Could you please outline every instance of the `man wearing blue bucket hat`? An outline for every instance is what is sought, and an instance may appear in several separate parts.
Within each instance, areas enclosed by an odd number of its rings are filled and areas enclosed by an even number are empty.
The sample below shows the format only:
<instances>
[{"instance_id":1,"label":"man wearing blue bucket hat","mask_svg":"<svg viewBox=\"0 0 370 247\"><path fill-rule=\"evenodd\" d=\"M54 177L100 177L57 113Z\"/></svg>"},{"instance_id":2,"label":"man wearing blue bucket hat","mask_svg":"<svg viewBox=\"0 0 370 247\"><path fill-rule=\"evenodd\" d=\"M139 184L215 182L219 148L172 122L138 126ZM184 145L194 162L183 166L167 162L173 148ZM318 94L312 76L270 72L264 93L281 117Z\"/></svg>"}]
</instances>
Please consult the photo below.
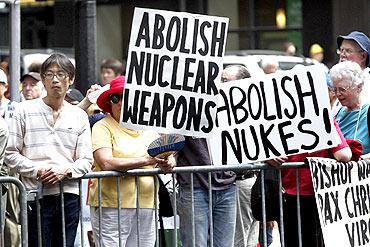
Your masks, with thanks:
<instances>
[{"instance_id":1,"label":"man wearing blue bucket hat","mask_svg":"<svg viewBox=\"0 0 370 247\"><path fill-rule=\"evenodd\" d=\"M337 44L338 46L337 53L340 57L339 62L350 60L355 62L359 64L363 70L368 66L370 66L369 56L370 52L370 40L368 36L361 32L357 31L354 31L347 35L342 35L337 37Z\"/></svg>"},{"instance_id":2,"label":"man wearing blue bucket hat","mask_svg":"<svg viewBox=\"0 0 370 247\"><path fill-rule=\"evenodd\" d=\"M337 38L337 44L338 46L337 53L339 56L339 62L347 61L351 61L355 62L360 65L361 68L364 72L364 84L363 89L361 93L361 97L364 103L370 103L370 40L368 36L362 32L358 31L353 31L347 35L339 35ZM332 111L335 116L340 107L340 103L338 106L334 107Z\"/></svg>"}]
</instances>

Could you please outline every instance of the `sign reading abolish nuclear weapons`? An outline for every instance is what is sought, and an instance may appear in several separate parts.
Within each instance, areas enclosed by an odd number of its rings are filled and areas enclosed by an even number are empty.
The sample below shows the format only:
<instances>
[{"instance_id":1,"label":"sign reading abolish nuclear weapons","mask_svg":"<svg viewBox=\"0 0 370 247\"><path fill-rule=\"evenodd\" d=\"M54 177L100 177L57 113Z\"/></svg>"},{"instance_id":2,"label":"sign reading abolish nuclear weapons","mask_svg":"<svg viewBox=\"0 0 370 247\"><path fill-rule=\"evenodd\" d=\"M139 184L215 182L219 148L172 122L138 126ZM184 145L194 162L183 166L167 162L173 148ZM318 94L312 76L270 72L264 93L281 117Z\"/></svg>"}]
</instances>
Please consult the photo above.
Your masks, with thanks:
<instances>
[{"instance_id":1,"label":"sign reading abolish nuclear weapons","mask_svg":"<svg viewBox=\"0 0 370 247\"><path fill-rule=\"evenodd\" d=\"M214 164L218 165L225 164L242 164L270 159L275 157L315 151L337 145L340 139L332 123L325 72L318 66L299 66L298 68L273 74L236 81L222 83L219 89L216 125L213 136L209 142Z\"/></svg>"},{"instance_id":2,"label":"sign reading abolish nuclear weapons","mask_svg":"<svg viewBox=\"0 0 370 247\"><path fill-rule=\"evenodd\" d=\"M369 161L363 161L347 163L340 163L330 159L316 158L310 158L309 162L312 176L313 186L315 192L316 202L325 244L326 247L349 246L347 247L364 246L370 246L370 165Z\"/></svg>"},{"instance_id":3,"label":"sign reading abolish nuclear weapons","mask_svg":"<svg viewBox=\"0 0 370 247\"><path fill-rule=\"evenodd\" d=\"M146 129L155 130L161 133L176 133L184 135L203 137L209 137L213 129L217 106L216 97L222 69L222 59L224 51L228 26L228 18L192 14L149 9L135 8L130 39L126 76L126 80L120 121L122 126L134 129Z\"/></svg>"}]
</instances>

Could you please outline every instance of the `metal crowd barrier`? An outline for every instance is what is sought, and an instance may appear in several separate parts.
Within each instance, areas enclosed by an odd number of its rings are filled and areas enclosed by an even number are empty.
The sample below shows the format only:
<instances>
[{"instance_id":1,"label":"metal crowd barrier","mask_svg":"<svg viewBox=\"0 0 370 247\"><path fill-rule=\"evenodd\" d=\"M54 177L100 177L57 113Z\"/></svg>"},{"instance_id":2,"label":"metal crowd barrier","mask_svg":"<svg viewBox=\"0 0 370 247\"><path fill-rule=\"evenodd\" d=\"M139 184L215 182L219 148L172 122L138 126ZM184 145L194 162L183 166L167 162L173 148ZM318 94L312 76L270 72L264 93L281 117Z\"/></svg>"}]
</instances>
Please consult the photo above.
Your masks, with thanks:
<instances>
[{"instance_id":1,"label":"metal crowd barrier","mask_svg":"<svg viewBox=\"0 0 370 247\"><path fill-rule=\"evenodd\" d=\"M264 179L264 171L267 169L279 169L278 177L280 186L282 188L281 174L280 169L291 168L296 168L306 167L302 161L295 163L285 163L279 168L273 168L265 164L255 165L250 164L242 165L212 166L199 166L177 167L171 172L172 178L173 199L172 204L175 217L173 217L174 232L172 238L177 247L179 239L177 235L177 228L180 227L176 217L177 207L177 196L175 192L175 174L180 173L191 173L192 213L192 226L193 246L195 246L194 207L194 187L193 174L199 172L208 173L208 183L211 184L211 173L217 171L230 171L261 170L262 203L263 231L264 246L267 246L266 225L265 196ZM101 198L102 194L101 189L102 178L113 177L117 177L117 195L120 195L120 180L122 176L135 176L136 181L137 201L137 217L136 217L138 229L140 225L140 221L138 216L139 208L139 183L137 183L139 176L154 176L164 173L158 168L152 169L135 169L123 173L114 171L92 172L84 175L81 179L98 179L99 225L99 234L101 237L101 223L102 213ZM41 187L36 190L27 192L21 181L12 177L0 177L0 184L5 183L14 183L18 188L20 192L21 224L21 228L22 246L28 246L27 217L27 200L33 192L37 195L33 197L38 199L42 197L41 192ZM212 203L212 191L210 187L208 190L210 204L209 205L209 246L213 247L213 236ZM282 191L279 189L280 221L279 230L280 234L281 246L284 247L283 204L283 198ZM297 204L298 226L298 232L299 246L303 245L300 232L301 230L299 196L299 192L298 169L297 168L296 176ZM62 228L63 246L66 246L63 194L61 193ZM38 231L39 246L41 246L41 219L40 204L37 199ZM79 246L87 246L82 235L85 231L82 221L84 215L80 209L80 221L81 241ZM156 246L159 247L158 214L156 212L155 216ZM117 210L118 224L117 228L120 238L120 228L121 210ZM155 192L155 208L158 213L158 196ZM81 180L80 179L79 184L80 195L83 194ZM85 203L82 196L80 198L80 204L81 208ZM120 205L121 200L120 196L117 196L117 205ZM137 246L140 246L139 232L137 239ZM154 192L158 189L157 183L155 183ZM63 192L63 186L61 182L60 187ZM101 243L101 239L93 241Z\"/></svg>"},{"instance_id":2,"label":"metal crowd barrier","mask_svg":"<svg viewBox=\"0 0 370 247\"><path fill-rule=\"evenodd\" d=\"M13 177L7 176L5 177L0 177L0 185L7 183L10 183L15 185L18 189L20 194L19 199L20 208L21 234L22 242L22 246L28 246L28 235L27 228L28 230L27 213L27 192L25 187L22 182L18 179ZM0 216L0 222L3 222L3 218L4 216L2 213ZM0 203L0 213L1 212L6 209L1 208L2 207L2 203ZM0 197L3 193L1 185L0 188Z\"/></svg>"}]
</instances>

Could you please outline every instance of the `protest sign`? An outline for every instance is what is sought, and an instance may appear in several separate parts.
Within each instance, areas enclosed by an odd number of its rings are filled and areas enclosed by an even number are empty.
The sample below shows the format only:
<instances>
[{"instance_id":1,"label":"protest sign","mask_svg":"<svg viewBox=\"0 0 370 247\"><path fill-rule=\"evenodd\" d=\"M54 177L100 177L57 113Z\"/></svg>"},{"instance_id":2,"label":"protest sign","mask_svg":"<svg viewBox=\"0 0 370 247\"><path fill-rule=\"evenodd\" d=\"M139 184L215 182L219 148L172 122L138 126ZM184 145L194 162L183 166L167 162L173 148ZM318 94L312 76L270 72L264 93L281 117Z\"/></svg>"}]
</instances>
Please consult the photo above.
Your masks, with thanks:
<instances>
[{"instance_id":1,"label":"protest sign","mask_svg":"<svg viewBox=\"0 0 370 247\"><path fill-rule=\"evenodd\" d=\"M339 143L339 137L334 127L331 116L325 72L318 66L298 66L298 68L287 71L281 71L277 73L225 83L221 84L218 97L218 105L216 125L213 136L209 141L211 151L214 164L218 165L225 164L242 164L270 159L276 157L315 151L333 146Z\"/></svg>"},{"instance_id":2,"label":"protest sign","mask_svg":"<svg viewBox=\"0 0 370 247\"><path fill-rule=\"evenodd\" d=\"M217 106L216 97L222 69L222 59L225 47L228 24L228 18L139 8L135 8L130 38L125 87L120 122L123 127L135 129L150 129L162 133L171 133L202 137L210 136L213 129Z\"/></svg>"},{"instance_id":3,"label":"protest sign","mask_svg":"<svg viewBox=\"0 0 370 247\"><path fill-rule=\"evenodd\" d=\"M326 247L349 246L347 247L364 246L370 246L370 161L364 161L345 163L340 163L330 159L316 158L310 158L309 161L312 177L318 211L325 244Z\"/></svg>"}]
</instances>

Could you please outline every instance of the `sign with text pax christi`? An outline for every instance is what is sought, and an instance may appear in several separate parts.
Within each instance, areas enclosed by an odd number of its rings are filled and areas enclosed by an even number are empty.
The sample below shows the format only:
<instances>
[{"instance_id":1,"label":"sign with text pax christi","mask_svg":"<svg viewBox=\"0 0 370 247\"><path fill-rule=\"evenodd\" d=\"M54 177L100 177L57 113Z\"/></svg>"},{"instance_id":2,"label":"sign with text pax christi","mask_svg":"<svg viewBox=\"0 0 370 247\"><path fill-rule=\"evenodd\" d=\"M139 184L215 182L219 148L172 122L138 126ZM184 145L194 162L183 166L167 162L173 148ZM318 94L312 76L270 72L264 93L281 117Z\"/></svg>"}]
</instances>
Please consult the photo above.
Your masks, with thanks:
<instances>
[{"instance_id":1,"label":"sign with text pax christi","mask_svg":"<svg viewBox=\"0 0 370 247\"><path fill-rule=\"evenodd\" d=\"M222 69L222 59L225 47L228 25L228 18L192 14L139 8L135 8L130 39L126 75L126 82L124 91L120 123L124 127L135 129L148 129L163 133L171 133L201 137L209 137L213 130L217 107L216 97Z\"/></svg>"},{"instance_id":2,"label":"sign with text pax christi","mask_svg":"<svg viewBox=\"0 0 370 247\"><path fill-rule=\"evenodd\" d=\"M365 246L370 247L370 161L362 161L346 163L339 163L332 159L318 158L311 158L308 160L310 166L318 213L324 240L326 247L334 247L343 246L350 247Z\"/></svg>"},{"instance_id":3,"label":"sign with text pax christi","mask_svg":"<svg viewBox=\"0 0 370 247\"><path fill-rule=\"evenodd\" d=\"M214 164L218 165L229 164L243 164L266 160L276 157L316 151L338 145L339 137L334 126L330 110L327 84L325 71L318 66L296 66L294 69L232 82L222 83L219 90L216 126L213 136L209 142Z\"/></svg>"}]
</instances>

